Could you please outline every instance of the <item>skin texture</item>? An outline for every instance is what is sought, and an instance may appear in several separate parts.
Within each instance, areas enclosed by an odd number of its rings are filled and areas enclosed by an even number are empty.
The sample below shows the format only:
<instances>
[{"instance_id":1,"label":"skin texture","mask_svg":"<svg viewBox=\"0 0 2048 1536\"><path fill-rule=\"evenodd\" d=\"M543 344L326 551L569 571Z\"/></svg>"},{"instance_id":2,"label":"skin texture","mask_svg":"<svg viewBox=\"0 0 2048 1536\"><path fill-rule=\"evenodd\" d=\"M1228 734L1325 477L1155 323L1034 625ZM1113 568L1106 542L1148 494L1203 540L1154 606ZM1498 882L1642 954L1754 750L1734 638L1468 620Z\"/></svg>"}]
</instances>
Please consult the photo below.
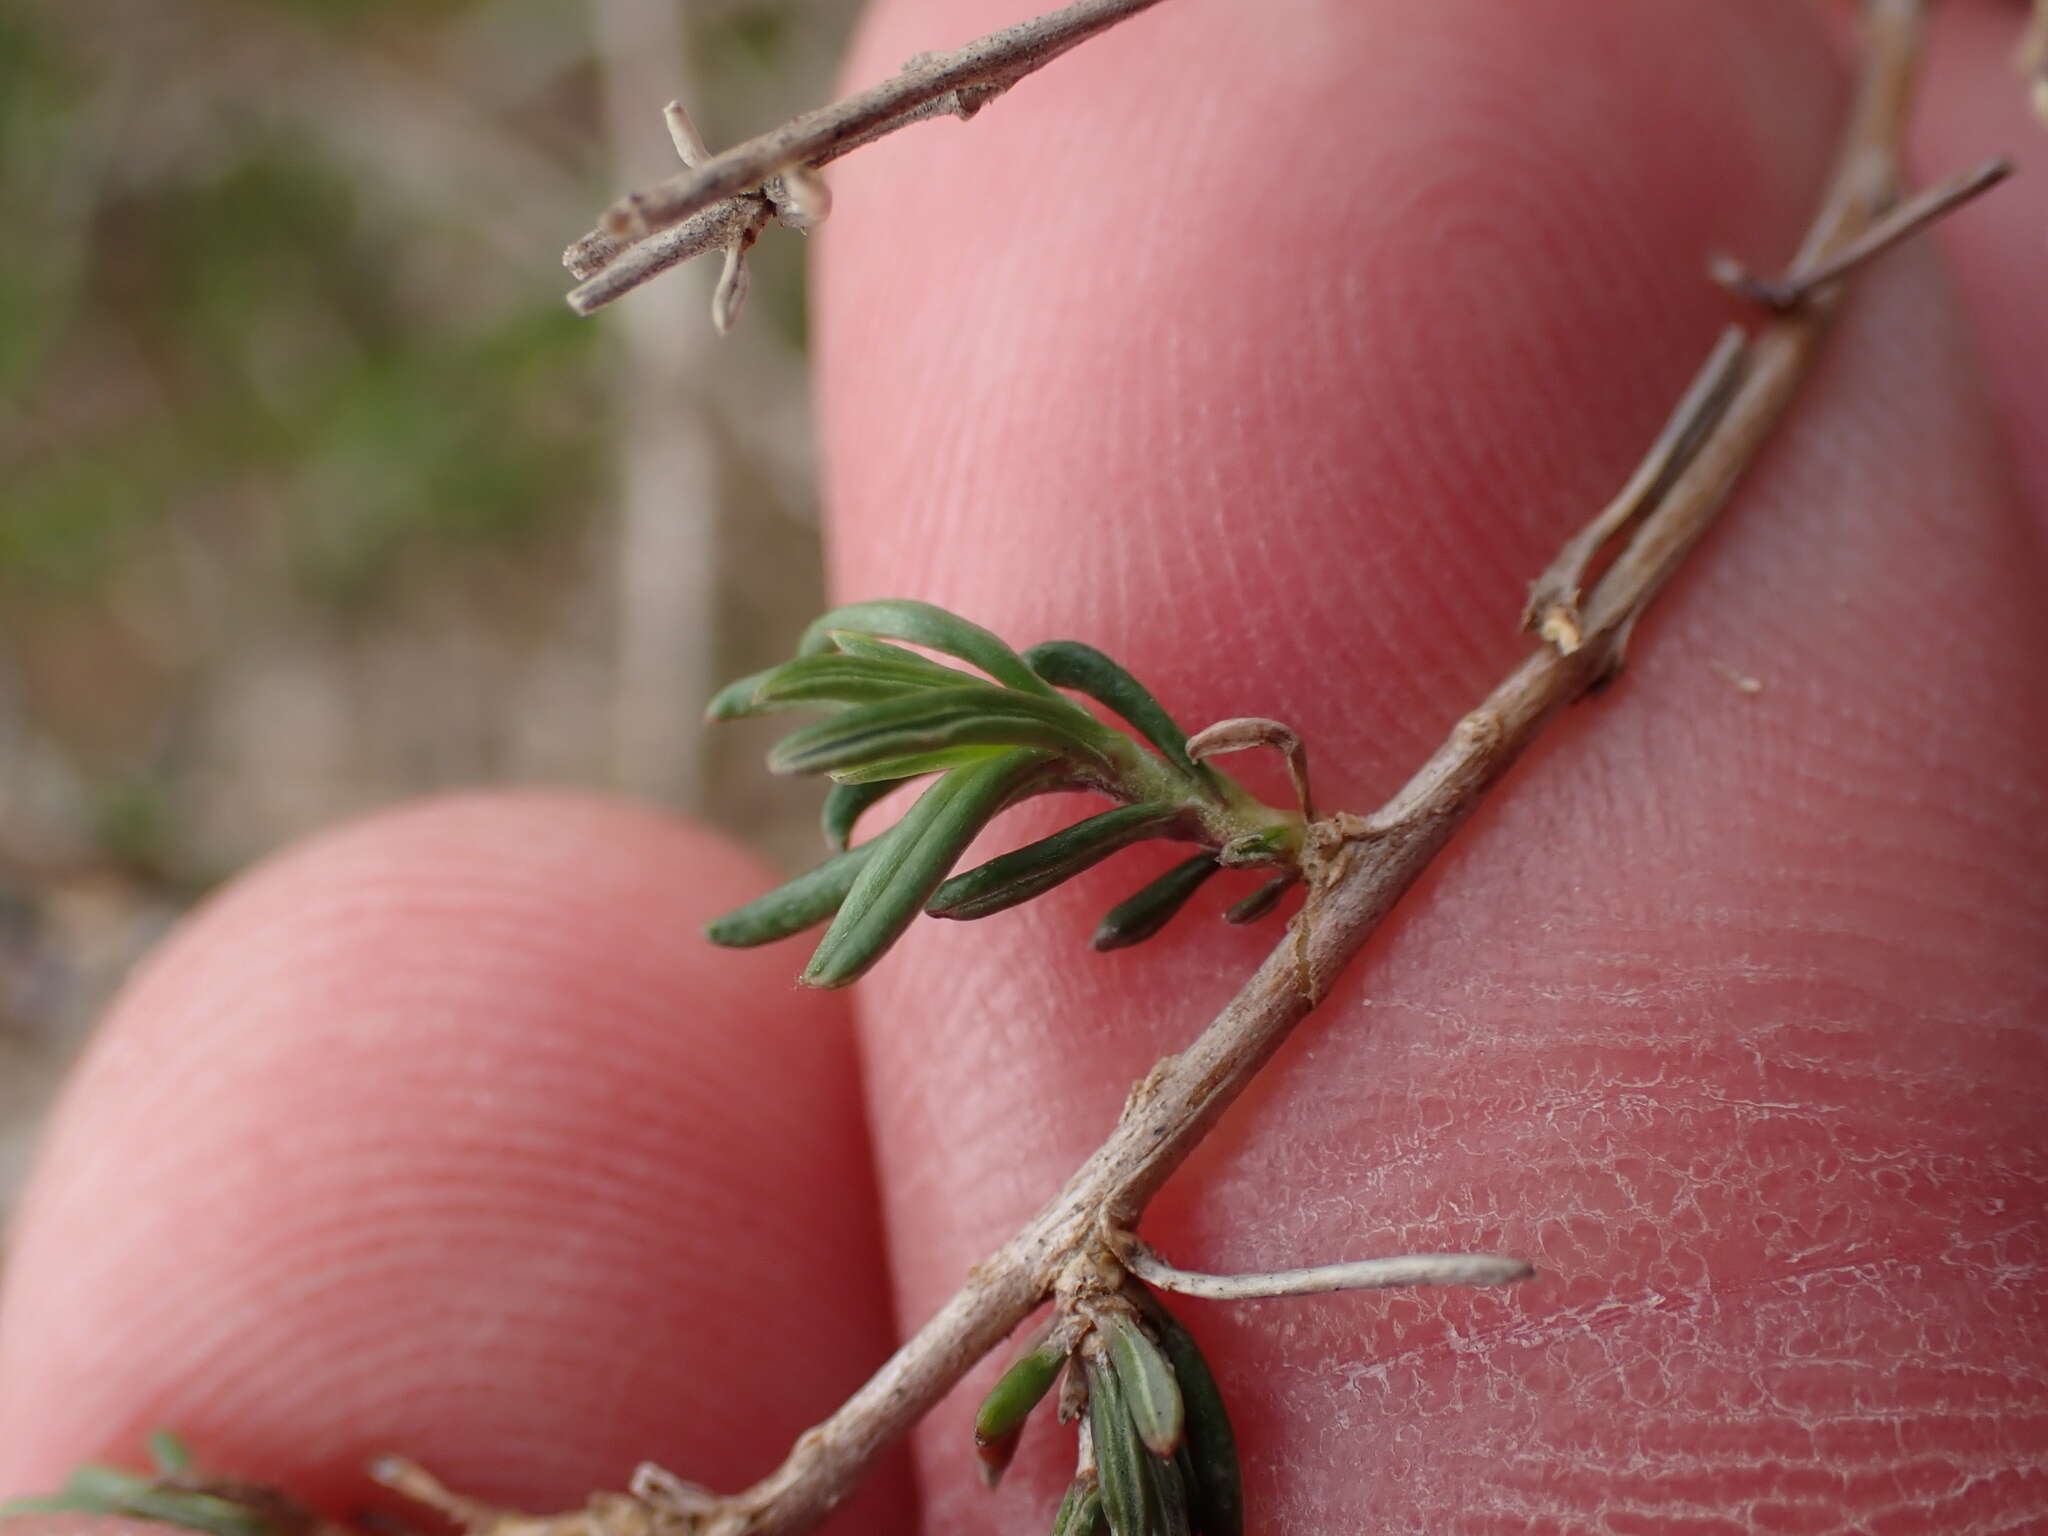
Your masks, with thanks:
<instances>
[{"instance_id":1,"label":"skin texture","mask_svg":"<svg viewBox=\"0 0 2048 1536\"><path fill-rule=\"evenodd\" d=\"M205 1460L341 1508L361 1495L367 1458L395 1445L488 1497L543 1505L621 1482L643 1456L720 1480L766 1472L790 1438L854 1387L890 1339L881 1252L843 1007L789 987L784 957L756 952L705 965L695 928L763 885L767 873L706 834L639 811L531 794L428 803L328 835L249 876L191 920L129 987L62 1106L20 1224L0 1329L0 1483L12 1490L52 1486L82 1454L134 1455L149 1427L173 1424ZM902 1495L900 1465L883 1477L877 1498Z\"/></svg>"},{"instance_id":2,"label":"skin texture","mask_svg":"<svg viewBox=\"0 0 2048 1536\"><path fill-rule=\"evenodd\" d=\"M1966 165L1993 149L2010 149L2026 171L1973 215L1937 232L1958 290L1976 321L1982 364L2021 485L2037 514L2048 513L2048 406L2038 342L2048 331L2048 287L2039 280L2048 256L2048 178L2038 173L2048 132L2028 110L2024 92L2009 88L2016 8L1999 0L1973 0L1948 7L1929 49L1926 104L1915 139L1919 159L1931 177L1943 167Z\"/></svg>"},{"instance_id":3,"label":"skin texture","mask_svg":"<svg viewBox=\"0 0 2048 1536\"><path fill-rule=\"evenodd\" d=\"M1534 1257L1545 1277L1520 1291L1181 1306L1234 1398L1258 1530L2016 1532L2048 1519L2042 1231L2043 698L2041 297L2020 291L2048 206L2023 179L1997 217L1982 209L1871 274L1790 427L1639 637L1629 673L1547 737L1155 1207L1146 1234L1191 1267L1267 1267L1414 1248L1497 1247ZM54 1127L0 1302L0 1490L37 1487L168 1422L220 1464L345 1504L364 1454L395 1444L482 1495L562 1505L649 1457L731 1487L883 1354L892 1325L915 1323L1101 1139L1130 1081L1210 1015L1277 932L1222 929L1223 880L1154 945L1099 958L1082 947L1097 914L1171 855L1136 853L980 928L927 922L850 998L796 994L799 950L713 954L687 934L765 877L702 833L564 798L430 804L335 834L254 874L188 925L118 1006ZM908 133L846 163L821 251L819 347L837 591L939 600L1023 643L1070 634L1118 654L1190 725L1245 711L1287 718L1311 744L1322 801L1368 809L1519 654L1510 615L1553 544L1622 480L1729 310L1697 274L1711 248L1768 265L1793 245L1843 104L1839 39L1782 2L1175 1L1037 76L974 122ZM989 1532L1049 1519L1068 1442L1039 1428L995 1497L975 1486L964 1390L937 1415L844 1527ZM1953 6L1919 145L1930 172L2030 142L2003 52L2016 11ZM852 77L1015 18L1005 0L892 0L869 17ZM1037 805L998 832L1020 842L1073 808Z\"/></svg>"}]
</instances>

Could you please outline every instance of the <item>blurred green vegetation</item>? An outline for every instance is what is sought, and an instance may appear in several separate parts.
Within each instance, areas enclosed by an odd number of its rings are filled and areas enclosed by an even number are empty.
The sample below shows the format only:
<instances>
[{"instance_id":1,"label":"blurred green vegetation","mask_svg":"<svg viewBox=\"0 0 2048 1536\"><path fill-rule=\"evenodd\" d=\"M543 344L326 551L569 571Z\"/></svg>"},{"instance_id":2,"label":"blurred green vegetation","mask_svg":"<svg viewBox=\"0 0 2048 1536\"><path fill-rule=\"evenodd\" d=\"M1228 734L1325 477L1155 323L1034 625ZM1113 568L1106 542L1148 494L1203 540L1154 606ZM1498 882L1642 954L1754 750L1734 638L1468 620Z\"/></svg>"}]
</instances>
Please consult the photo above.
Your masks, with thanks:
<instances>
[{"instance_id":1,"label":"blurred green vegetation","mask_svg":"<svg viewBox=\"0 0 2048 1536\"><path fill-rule=\"evenodd\" d=\"M331 153L315 128L282 128L254 113L235 129L233 151L138 182L102 173L99 191L78 185L81 143L132 127L138 113L104 124L107 63L79 47L91 26L45 26L31 7L0 14L0 202L19 237L0 247L0 400L13 416L0 427L0 602L30 594L90 600L124 564L157 558L164 519L246 517L273 524L303 598L351 606L374 600L400 559L558 531L605 501L601 330L566 312L550 249L535 249L529 271L494 278L498 304L436 291L452 269L506 263L452 222L403 204ZM789 54L790 11L846 11L847 6L720 5L693 27L698 68L730 94L770 83ZM245 12L280 12L403 55L441 26L492 8L472 0L246 0ZM804 294L794 244L766 242L757 257L754 318L801 348ZM541 107L579 119L556 134L603 146L588 100L589 60L564 61ZM79 404L81 394L101 399L82 419L49 425L52 404ZM65 0L47 0L41 17L60 17ZM592 207L610 189L591 180Z\"/></svg>"},{"instance_id":2,"label":"blurred green vegetation","mask_svg":"<svg viewBox=\"0 0 2048 1536\"><path fill-rule=\"evenodd\" d=\"M616 785L621 686L627 466L628 325L680 324L651 304L579 321L563 304L558 251L620 187L616 158L667 152L659 105L680 89L716 143L825 100L854 0L14 0L0 11L0 557L0 910L17 915L0 942L0 1033L89 1015L141 943L204 888L292 837L368 807L452 785L540 779L603 789ZM817 599L817 549L802 423L803 241L775 234L757 246L748 329L717 350L718 389L674 380L676 420L711 462L678 493L677 517L714 519L717 611L683 616L687 642L724 665L765 661ZM623 61L647 66L618 100L645 103L645 139L616 144L604 106ZM780 817L809 836L810 809L763 797L727 811L774 841ZM675 66L616 42L642 21L668 39L685 22ZM741 777L718 762L677 765L677 783ZM663 702L694 722L695 697Z\"/></svg>"},{"instance_id":3,"label":"blurred green vegetation","mask_svg":"<svg viewBox=\"0 0 2048 1536\"><path fill-rule=\"evenodd\" d=\"M33 218L45 200L41 185L69 127L80 89L77 73L22 12L0 11L0 206L18 237L0 247L0 396L13 397L26 388L69 303L72 275L53 243L33 238Z\"/></svg>"},{"instance_id":4,"label":"blurred green vegetation","mask_svg":"<svg viewBox=\"0 0 2048 1536\"><path fill-rule=\"evenodd\" d=\"M139 400L112 420L12 448L0 518L0 585L90 598L123 562L151 558L150 532L198 500L238 501L278 520L305 596L350 604L370 599L408 547L515 537L585 511L601 465L594 358L600 334L545 294L480 318L441 316L406 287L405 228L363 216L360 189L303 135L252 133L244 157L196 180L161 183L94 209L79 266L12 262L0 267L6 334L0 369L10 401L24 409L64 363L64 349L87 327L116 328ZM9 113L9 202L22 191L14 163L61 118L73 90L68 62L33 44L10 48Z\"/></svg>"}]
</instances>

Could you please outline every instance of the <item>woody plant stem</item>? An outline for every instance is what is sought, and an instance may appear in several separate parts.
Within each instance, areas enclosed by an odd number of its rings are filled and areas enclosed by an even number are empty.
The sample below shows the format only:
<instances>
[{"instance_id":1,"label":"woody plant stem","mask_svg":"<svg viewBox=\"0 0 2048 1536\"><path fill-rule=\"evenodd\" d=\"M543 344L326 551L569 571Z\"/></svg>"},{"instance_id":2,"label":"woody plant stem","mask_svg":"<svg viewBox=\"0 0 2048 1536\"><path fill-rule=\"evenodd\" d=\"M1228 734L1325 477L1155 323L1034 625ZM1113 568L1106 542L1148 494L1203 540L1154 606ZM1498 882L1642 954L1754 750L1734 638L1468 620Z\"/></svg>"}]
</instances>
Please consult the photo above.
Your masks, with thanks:
<instances>
[{"instance_id":1,"label":"woody plant stem","mask_svg":"<svg viewBox=\"0 0 2048 1536\"><path fill-rule=\"evenodd\" d=\"M686 172L653 187L627 194L606 211L599 226L569 245L562 264L582 281L567 297L576 313L588 315L695 255L715 249L742 251L771 212L787 217L791 174L814 180L817 168L906 126L949 114L966 120L1013 85L1077 45L1152 6L1160 0L1076 0L1062 9L989 34L947 54L919 54L891 79L809 113L714 156L686 153Z\"/></svg>"}]
</instances>

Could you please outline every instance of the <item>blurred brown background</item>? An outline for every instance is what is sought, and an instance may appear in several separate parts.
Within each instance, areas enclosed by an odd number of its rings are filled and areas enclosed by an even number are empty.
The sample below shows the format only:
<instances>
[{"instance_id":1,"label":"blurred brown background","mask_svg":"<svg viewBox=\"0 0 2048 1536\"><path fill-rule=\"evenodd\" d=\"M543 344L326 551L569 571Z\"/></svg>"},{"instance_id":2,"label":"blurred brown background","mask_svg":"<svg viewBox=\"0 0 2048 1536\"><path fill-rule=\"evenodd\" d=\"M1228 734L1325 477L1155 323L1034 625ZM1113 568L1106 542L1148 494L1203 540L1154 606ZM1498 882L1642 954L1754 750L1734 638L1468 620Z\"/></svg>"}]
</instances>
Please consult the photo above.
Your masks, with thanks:
<instances>
[{"instance_id":1,"label":"blurred brown background","mask_svg":"<svg viewBox=\"0 0 2048 1536\"><path fill-rule=\"evenodd\" d=\"M758 773L762 735L733 728L703 740L697 714L713 680L775 659L820 600L799 237L771 230L756 249L750 310L737 334L716 338L706 312L711 271L685 269L591 321L568 314L558 252L616 191L675 170L659 109L681 95L714 148L828 98L855 0L11 0L0 8L0 969L0 1220L25 1168L37 1119L85 1030L139 954L208 889L287 841L339 818L449 786L543 782L616 790L714 814L786 862L809 842L815 794Z\"/></svg>"}]
</instances>

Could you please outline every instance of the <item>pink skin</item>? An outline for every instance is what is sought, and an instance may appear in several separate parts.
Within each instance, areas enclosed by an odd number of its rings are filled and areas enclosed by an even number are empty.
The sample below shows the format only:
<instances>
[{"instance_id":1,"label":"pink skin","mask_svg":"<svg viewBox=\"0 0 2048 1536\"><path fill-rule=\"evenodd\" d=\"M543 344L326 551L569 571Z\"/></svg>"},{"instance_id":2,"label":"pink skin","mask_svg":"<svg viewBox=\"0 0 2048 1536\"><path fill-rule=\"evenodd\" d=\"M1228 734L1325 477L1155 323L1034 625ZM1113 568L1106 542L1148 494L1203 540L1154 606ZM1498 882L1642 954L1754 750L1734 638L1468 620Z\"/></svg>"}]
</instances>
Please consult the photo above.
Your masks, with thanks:
<instances>
[{"instance_id":1,"label":"pink skin","mask_svg":"<svg viewBox=\"0 0 2048 1536\"><path fill-rule=\"evenodd\" d=\"M190 922L133 982L62 1108L23 1218L0 1331L0 1487L45 1487L83 1453L133 1455L149 1425L174 1426L210 1462L333 1502L355 1497L367 1457L400 1446L462 1485L537 1504L620 1483L640 1456L747 1477L768 1470L788 1440L855 1386L890 1340L883 1262L843 1003L790 988L787 956L758 951L709 963L695 929L769 878L723 843L650 813L534 794L427 803L326 836L250 875ZM877 1497L902 1497L900 1464Z\"/></svg>"},{"instance_id":2,"label":"pink skin","mask_svg":"<svg viewBox=\"0 0 2048 1536\"><path fill-rule=\"evenodd\" d=\"M2038 528L2002 445L2048 443L2040 294L2023 288L2048 201L2021 182L2035 216L1966 212L1946 237L1986 366L1929 247L1894 256L1865 285L1795 422L1653 620L1618 688L1564 720L1157 1205L1146 1231L1178 1260L1223 1269L1467 1245L1529 1253L1545 1277L1518 1291L1184 1306L1233 1392L1258 1530L2000 1532L2048 1519L2042 1152L2044 642ZM740 957L697 947L692 927L764 877L703 834L568 799L505 797L422 806L328 837L256 873L194 920L130 989L64 1105L18 1234L0 1321L0 1489L32 1488L171 1423L219 1463L343 1503L369 1450L400 1445L484 1495L562 1505L650 1456L723 1487L748 1477L887 1348L890 1305L914 1324L1102 1137L1129 1082L1210 1015L1274 935L1220 928L1213 892L1154 946L1100 958L1083 949L1093 917L1165 856L1134 856L979 929L927 922L849 999L796 993L797 946ZM1729 309L1697 276L1710 248L1768 265L1794 241L1843 99L1834 45L1808 14L1773 0L1630 4L1180 0L1063 60L971 125L921 128L846 164L823 243L820 343L838 592L944 601L1019 641L1073 634L1123 656L1189 724L1249 710L1287 718L1310 740L1324 801L1366 808L1519 653L1508 615L1555 540L1622 478ZM1038 1431L998 1495L977 1488L961 1392L916 1437L916 1490L892 1467L843 1527L1007 1531L1050 1517L1065 1437ZM1929 173L2029 141L2001 55L2017 12L1958 7L1931 93L1957 120L1921 136ZM854 77L1013 17L1008 0L895 0L869 19Z\"/></svg>"},{"instance_id":3,"label":"pink skin","mask_svg":"<svg viewBox=\"0 0 2048 1536\"><path fill-rule=\"evenodd\" d=\"M1915 140L1919 165L1928 177L1944 175L2002 149L2017 160L2023 173L1971 214L1938 233L1957 286L1975 318L1984 371L2026 497L2039 515L2048 515L2048 373L2043 372L2041 341L2048 328L2048 194L2048 130L2028 110L2027 99L2010 67L2018 10L2005 0L1972 0L1944 7L1930 47L1926 103Z\"/></svg>"}]
</instances>

